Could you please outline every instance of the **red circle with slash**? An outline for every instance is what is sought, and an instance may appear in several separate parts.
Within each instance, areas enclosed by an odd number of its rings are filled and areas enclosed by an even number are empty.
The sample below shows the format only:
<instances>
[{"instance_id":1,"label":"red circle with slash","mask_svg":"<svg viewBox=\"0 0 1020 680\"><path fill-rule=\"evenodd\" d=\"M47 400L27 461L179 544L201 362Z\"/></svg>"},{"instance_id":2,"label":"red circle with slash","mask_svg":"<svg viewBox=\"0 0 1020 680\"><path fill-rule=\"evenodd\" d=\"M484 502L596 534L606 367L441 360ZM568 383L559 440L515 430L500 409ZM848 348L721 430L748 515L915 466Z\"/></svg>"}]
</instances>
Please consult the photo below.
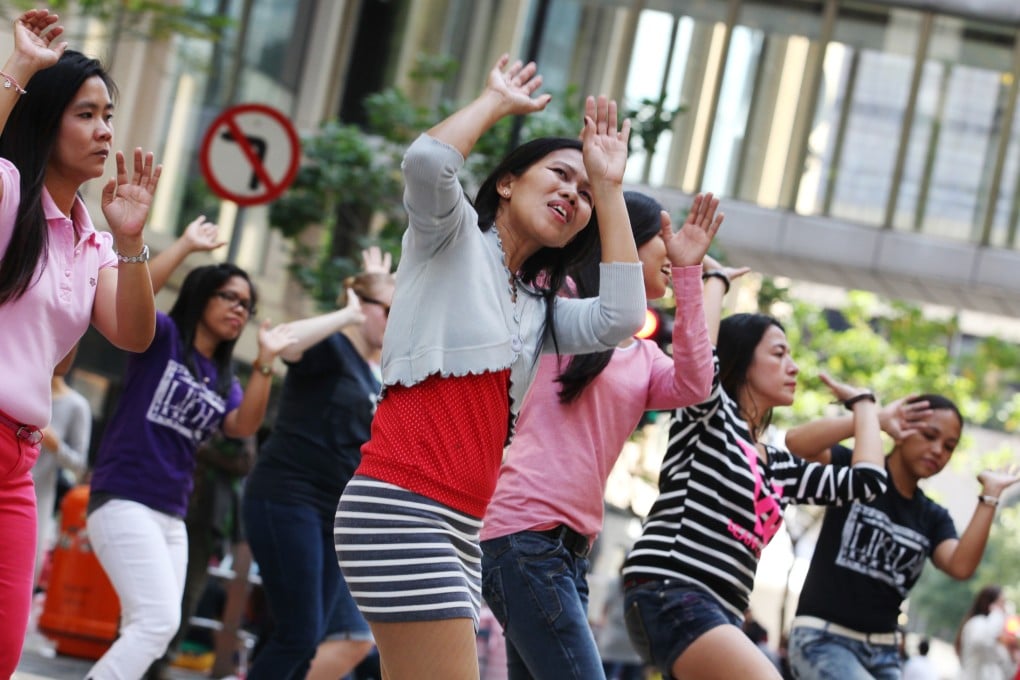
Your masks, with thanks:
<instances>
[{"instance_id":1,"label":"red circle with slash","mask_svg":"<svg viewBox=\"0 0 1020 680\"><path fill-rule=\"evenodd\" d=\"M243 206L263 204L278 198L289 186L296 176L300 161L300 141L291 121L281 112L267 105L251 103L232 106L222 112L210 125L203 138L199 158L202 173L211 189L220 197Z\"/></svg>"}]
</instances>

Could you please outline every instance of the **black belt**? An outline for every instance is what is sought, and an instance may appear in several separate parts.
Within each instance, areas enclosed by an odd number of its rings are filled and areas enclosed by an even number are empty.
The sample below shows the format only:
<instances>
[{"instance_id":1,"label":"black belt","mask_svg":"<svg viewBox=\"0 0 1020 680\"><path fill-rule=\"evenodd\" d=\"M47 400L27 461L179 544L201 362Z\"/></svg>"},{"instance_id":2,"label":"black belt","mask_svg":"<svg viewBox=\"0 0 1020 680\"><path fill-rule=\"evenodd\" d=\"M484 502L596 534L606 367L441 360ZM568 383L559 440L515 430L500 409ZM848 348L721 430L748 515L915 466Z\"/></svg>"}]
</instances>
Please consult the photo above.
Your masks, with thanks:
<instances>
[{"instance_id":1,"label":"black belt","mask_svg":"<svg viewBox=\"0 0 1020 680\"><path fill-rule=\"evenodd\" d=\"M556 540L561 541L564 546L575 555L582 558L587 557L590 551L590 543L589 538L565 525L560 525L551 529L533 532Z\"/></svg>"},{"instance_id":2,"label":"black belt","mask_svg":"<svg viewBox=\"0 0 1020 680\"><path fill-rule=\"evenodd\" d=\"M0 425L4 425L13 431L16 437L33 445L38 445L41 441L43 437L42 431L38 428L33 426L21 424L13 420L2 411L0 411Z\"/></svg>"}]
</instances>

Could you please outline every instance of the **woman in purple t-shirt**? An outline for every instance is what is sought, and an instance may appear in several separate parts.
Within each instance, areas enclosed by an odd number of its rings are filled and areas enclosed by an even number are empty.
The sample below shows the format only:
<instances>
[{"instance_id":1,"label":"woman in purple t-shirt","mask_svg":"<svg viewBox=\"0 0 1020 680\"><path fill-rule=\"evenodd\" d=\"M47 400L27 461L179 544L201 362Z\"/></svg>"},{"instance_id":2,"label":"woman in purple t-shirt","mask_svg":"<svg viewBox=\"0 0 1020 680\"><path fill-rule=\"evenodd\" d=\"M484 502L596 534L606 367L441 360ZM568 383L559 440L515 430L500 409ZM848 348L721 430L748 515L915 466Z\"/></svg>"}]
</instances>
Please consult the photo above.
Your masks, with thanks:
<instances>
[{"instance_id":1,"label":"woman in purple t-shirt","mask_svg":"<svg viewBox=\"0 0 1020 680\"><path fill-rule=\"evenodd\" d=\"M156 337L145 352L130 355L120 399L100 444L91 483L87 525L90 541L120 600L123 617L119 638L88 673L90 679L141 677L153 661L162 654L178 629L187 561L187 537L184 523L198 445L218 428L228 437L241 438L255 434L263 419L270 391L273 360L294 338L286 324L272 329L263 321L258 333L258 357L244 394L231 368L233 346L255 311L256 292L246 272L230 263L197 267L188 274L169 314L157 313ZM178 243L153 260L153 282L158 289L175 266L190 250L205 249L195 245L195 231L203 225L193 223Z\"/></svg>"}]
</instances>

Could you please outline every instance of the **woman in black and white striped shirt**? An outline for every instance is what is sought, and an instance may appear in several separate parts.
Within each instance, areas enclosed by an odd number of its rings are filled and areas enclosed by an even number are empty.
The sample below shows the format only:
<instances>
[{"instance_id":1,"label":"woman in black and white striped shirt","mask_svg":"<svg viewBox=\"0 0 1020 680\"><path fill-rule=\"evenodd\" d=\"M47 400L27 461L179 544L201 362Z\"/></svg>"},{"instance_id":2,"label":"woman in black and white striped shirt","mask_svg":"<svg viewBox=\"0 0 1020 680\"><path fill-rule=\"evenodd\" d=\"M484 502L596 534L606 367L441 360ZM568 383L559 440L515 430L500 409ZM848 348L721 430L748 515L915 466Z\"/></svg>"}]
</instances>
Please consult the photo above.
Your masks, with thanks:
<instances>
[{"instance_id":1,"label":"woman in black and white striped shirt","mask_svg":"<svg viewBox=\"0 0 1020 680\"><path fill-rule=\"evenodd\" d=\"M658 497L644 523L643 533L629 555L624 569L628 630L637 650L669 678L779 678L776 668L738 628L749 598L760 553L781 525L783 508L789 503L835 504L874 497L883 492L886 484L875 395L821 376L836 398L854 413L856 447L850 467L805 463L786 451L759 442L775 407L793 403L798 371L781 323L764 314L734 314L719 323L718 314L730 277L747 271L722 269L705 260L705 308L711 337L716 341L716 372L711 395L701 404L676 410L671 426L668 449L661 468Z\"/></svg>"}]
</instances>

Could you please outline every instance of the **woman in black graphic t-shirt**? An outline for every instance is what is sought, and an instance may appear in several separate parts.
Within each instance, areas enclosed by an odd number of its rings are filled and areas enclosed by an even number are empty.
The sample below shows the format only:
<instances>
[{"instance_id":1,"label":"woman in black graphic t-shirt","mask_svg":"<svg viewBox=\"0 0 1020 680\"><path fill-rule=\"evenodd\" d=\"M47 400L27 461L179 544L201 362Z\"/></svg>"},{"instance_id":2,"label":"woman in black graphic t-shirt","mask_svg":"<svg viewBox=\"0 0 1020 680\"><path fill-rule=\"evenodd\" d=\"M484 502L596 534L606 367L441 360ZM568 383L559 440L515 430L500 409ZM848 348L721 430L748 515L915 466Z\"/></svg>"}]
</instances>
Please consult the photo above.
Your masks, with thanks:
<instances>
[{"instance_id":1,"label":"woman in black graphic t-shirt","mask_svg":"<svg viewBox=\"0 0 1020 680\"><path fill-rule=\"evenodd\" d=\"M900 664L896 627L900 606L919 576L928 557L937 567L958 580L971 577L980 561L1001 493L1020 479L1012 472L985 470L978 478L982 486L978 504L964 534L959 537L947 511L924 494L917 483L943 470L959 441L964 420L955 404L941 395L926 395L891 403L882 410L882 426L897 442L885 460L890 482L885 493L874 500L828 508L800 598L790 637L790 657L796 677L804 679L900 678ZM813 422L788 431L786 443L792 453L812 461L848 461L850 452L836 443L851 435L851 420L845 416Z\"/></svg>"}]
</instances>

